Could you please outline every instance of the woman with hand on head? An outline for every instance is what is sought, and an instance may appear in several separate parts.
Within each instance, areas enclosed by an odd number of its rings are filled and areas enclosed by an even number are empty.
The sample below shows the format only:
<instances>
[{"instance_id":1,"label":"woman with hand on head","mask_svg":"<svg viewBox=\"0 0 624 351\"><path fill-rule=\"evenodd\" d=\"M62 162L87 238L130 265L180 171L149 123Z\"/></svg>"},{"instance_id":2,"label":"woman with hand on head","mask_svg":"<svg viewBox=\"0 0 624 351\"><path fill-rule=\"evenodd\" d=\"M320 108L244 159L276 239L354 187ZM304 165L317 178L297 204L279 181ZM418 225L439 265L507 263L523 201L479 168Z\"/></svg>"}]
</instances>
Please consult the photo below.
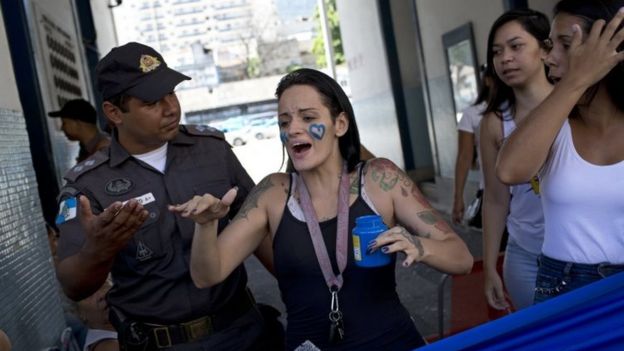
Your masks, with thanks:
<instances>
[{"instance_id":1,"label":"woman with hand on head","mask_svg":"<svg viewBox=\"0 0 624 351\"><path fill-rule=\"evenodd\" d=\"M496 175L495 164L500 147L516 127L553 89L547 78L543 61L546 51L543 43L549 32L549 21L545 15L536 11L525 9L506 12L495 21L489 33L487 50L487 66L494 71L488 104L481 125L481 153L485 182L483 212L483 233L485 282L484 289L489 305L497 309L507 309L509 305L504 295L503 283L497 269L500 242L506 226L509 233L503 265L504 284L509 293L514 308L519 309L532 305L533 301L535 279L537 272L537 258L541 250L543 238L543 214L540 203L538 188L528 182L510 187L500 182Z\"/></svg>"},{"instance_id":2,"label":"woman with hand on head","mask_svg":"<svg viewBox=\"0 0 624 351\"><path fill-rule=\"evenodd\" d=\"M427 202L414 183L391 160L373 159L361 164L359 136L352 108L346 95L335 81L321 72L309 69L300 69L285 76L277 86L278 118L282 141L296 172L270 174L256 186L237 215L217 239L216 232L218 218L224 214L235 190L225 194L221 200L208 194L170 208L185 217L193 218L197 222L191 257L191 275L199 287L218 284L266 238L272 241L275 274L288 314L286 337L287 349L291 350L308 340L323 350L410 350L424 344L407 311L401 304L395 289L394 264L371 269L355 266L351 232L356 217L379 214L390 229L378 237L369 247L369 251L401 252L405 255L402 265L407 267L416 262L422 262L442 271L456 274L470 272L472 257L463 242Z\"/></svg>"},{"instance_id":3,"label":"woman with hand on head","mask_svg":"<svg viewBox=\"0 0 624 351\"><path fill-rule=\"evenodd\" d=\"M554 90L518 127L501 151L496 172L503 182L511 184L527 181L535 174L539 174L545 219L545 236L535 290L535 301L539 302L624 270L624 62L624 31L622 24L624 17L624 0L564 0L557 3L549 41L551 49L546 59L551 79L556 82Z\"/></svg>"}]
</instances>

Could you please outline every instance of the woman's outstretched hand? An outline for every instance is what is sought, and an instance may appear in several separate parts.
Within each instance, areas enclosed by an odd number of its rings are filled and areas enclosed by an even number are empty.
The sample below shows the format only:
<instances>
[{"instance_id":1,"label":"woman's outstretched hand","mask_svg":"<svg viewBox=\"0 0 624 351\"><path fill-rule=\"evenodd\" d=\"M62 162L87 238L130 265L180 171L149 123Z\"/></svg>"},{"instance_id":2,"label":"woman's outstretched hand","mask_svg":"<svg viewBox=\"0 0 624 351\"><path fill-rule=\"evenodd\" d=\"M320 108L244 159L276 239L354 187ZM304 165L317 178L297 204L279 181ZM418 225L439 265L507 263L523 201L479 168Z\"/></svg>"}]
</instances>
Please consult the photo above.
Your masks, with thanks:
<instances>
[{"instance_id":1,"label":"woman's outstretched hand","mask_svg":"<svg viewBox=\"0 0 624 351\"><path fill-rule=\"evenodd\" d=\"M224 194L221 200L209 194L206 194L202 196L195 196L190 200L182 204L176 205L169 205L169 210L180 215L185 218L190 218L198 224L203 225L222 218L228 214L230 206L236 198L238 188L234 187Z\"/></svg>"}]
</instances>

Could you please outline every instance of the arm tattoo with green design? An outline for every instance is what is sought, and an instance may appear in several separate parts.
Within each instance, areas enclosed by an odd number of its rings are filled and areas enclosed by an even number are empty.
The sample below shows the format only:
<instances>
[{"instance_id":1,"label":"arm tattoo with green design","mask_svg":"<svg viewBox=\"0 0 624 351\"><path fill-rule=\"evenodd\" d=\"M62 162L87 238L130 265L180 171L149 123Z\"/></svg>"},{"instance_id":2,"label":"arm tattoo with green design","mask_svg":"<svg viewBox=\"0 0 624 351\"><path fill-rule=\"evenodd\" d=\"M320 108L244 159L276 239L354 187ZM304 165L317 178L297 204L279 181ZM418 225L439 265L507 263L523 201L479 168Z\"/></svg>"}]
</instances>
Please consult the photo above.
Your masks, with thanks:
<instances>
[{"instance_id":1,"label":"arm tattoo with green design","mask_svg":"<svg viewBox=\"0 0 624 351\"><path fill-rule=\"evenodd\" d=\"M401 188L403 196L408 196L405 188L409 189L409 185L412 183L408 176L403 172L391 161L384 159L377 159L370 164L371 177L374 182L379 184L380 188L384 191L391 191L398 184Z\"/></svg>"},{"instance_id":2,"label":"arm tattoo with green design","mask_svg":"<svg viewBox=\"0 0 624 351\"><path fill-rule=\"evenodd\" d=\"M425 224L434 226L438 230L444 233L450 233L454 231L451 228L437 212L432 209L422 211L417 214L418 216Z\"/></svg>"},{"instance_id":3,"label":"arm tattoo with green design","mask_svg":"<svg viewBox=\"0 0 624 351\"><path fill-rule=\"evenodd\" d=\"M351 180L350 187L350 194L355 195L357 195L359 192L359 179L358 172L354 172L354 173Z\"/></svg>"},{"instance_id":4,"label":"arm tattoo with green design","mask_svg":"<svg viewBox=\"0 0 624 351\"><path fill-rule=\"evenodd\" d=\"M232 221L235 221L241 219L247 219L248 213L253 209L258 207L258 201L261 195L273 186L271 182L270 177L265 177L260 183L255 186L247 197L241 208Z\"/></svg>"}]
</instances>

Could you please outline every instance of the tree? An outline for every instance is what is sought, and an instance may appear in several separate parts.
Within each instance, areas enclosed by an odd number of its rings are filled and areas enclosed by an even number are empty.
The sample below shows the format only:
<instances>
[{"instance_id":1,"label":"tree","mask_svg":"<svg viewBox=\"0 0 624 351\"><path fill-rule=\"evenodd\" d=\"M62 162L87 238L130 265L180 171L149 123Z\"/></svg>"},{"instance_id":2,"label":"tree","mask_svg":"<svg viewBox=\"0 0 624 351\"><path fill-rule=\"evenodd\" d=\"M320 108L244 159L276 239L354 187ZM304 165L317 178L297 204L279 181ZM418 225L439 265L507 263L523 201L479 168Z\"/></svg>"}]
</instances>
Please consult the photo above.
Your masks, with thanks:
<instances>
[{"instance_id":1,"label":"tree","mask_svg":"<svg viewBox=\"0 0 624 351\"><path fill-rule=\"evenodd\" d=\"M341 38L338 14L336 8L336 0L324 0L326 4L328 24L332 37L335 64L338 65L345 61ZM314 15L314 20L316 24L316 35L313 42L312 51L316 58L316 62L319 67L326 67L327 65L325 54L324 39L322 31L320 14L318 5L316 7Z\"/></svg>"}]
</instances>

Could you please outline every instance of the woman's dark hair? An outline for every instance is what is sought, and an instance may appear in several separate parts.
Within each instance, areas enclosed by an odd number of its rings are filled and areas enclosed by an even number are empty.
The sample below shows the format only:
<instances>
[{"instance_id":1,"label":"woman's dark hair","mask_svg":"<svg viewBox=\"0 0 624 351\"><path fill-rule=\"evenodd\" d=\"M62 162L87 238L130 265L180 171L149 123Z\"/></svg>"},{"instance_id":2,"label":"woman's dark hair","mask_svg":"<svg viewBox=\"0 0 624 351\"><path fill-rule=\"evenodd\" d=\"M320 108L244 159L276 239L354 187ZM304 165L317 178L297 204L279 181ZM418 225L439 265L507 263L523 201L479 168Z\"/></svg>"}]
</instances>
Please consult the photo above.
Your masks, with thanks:
<instances>
[{"instance_id":1,"label":"woman's dark hair","mask_svg":"<svg viewBox=\"0 0 624 351\"><path fill-rule=\"evenodd\" d=\"M349 124L347 132L339 138L339 147L341 155L347 163L348 172L352 172L360 161L360 145L359 134L352 106L346 94L337 82L327 75L317 70L303 68L294 71L283 77L278 84L275 94L278 100L279 100L286 89L296 85L306 85L314 88L320 95L324 105L329 109L332 119L337 118L340 113L344 112L348 118ZM293 170L290 160L287 169Z\"/></svg>"},{"instance_id":2,"label":"woman's dark hair","mask_svg":"<svg viewBox=\"0 0 624 351\"><path fill-rule=\"evenodd\" d=\"M492 78L493 73L486 64L482 64L479 69L480 71L480 83L478 95L473 105L476 106L484 102L487 102L490 94L490 87L493 76Z\"/></svg>"},{"instance_id":3,"label":"woman's dark hair","mask_svg":"<svg viewBox=\"0 0 624 351\"><path fill-rule=\"evenodd\" d=\"M534 37L542 48L546 49L544 42L549 37L550 27L550 23L546 15L540 12L529 9L518 9L506 12L495 21L490 30L487 43L487 66L492 78L488 100L488 105L484 113L496 112L500 116L500 108L506 101L513 112L515 105L515 97L512 88L506 85L498 76L494 70L494 58L493 47L495 34L502 26L510 22L515 21L519 23L527 33Z\"/></svg>"},{"instance_id":4,"label":"woman's dark hair","mask_svg":"<svg viewBox=\"0 0 624 351\"><path fill-rule=\"evenodd\" d=\"M586 36L590 31L593 24L596 20L603 19L608 23L616 14L620 8L624 7L624 0L561 0L555 6L553 12L555 17L562 12L577 17L582 20L582 28ZM591 102L597 92L600 83L604 82L607 93L613 103L620 111L624 111L624 63L620 62L598 83L589 89L585 96L585 101ZM618 51L624 50L624 43L618 47ZM620 25L620 29L624 25Z\"/></svg>"}]
</instances>

